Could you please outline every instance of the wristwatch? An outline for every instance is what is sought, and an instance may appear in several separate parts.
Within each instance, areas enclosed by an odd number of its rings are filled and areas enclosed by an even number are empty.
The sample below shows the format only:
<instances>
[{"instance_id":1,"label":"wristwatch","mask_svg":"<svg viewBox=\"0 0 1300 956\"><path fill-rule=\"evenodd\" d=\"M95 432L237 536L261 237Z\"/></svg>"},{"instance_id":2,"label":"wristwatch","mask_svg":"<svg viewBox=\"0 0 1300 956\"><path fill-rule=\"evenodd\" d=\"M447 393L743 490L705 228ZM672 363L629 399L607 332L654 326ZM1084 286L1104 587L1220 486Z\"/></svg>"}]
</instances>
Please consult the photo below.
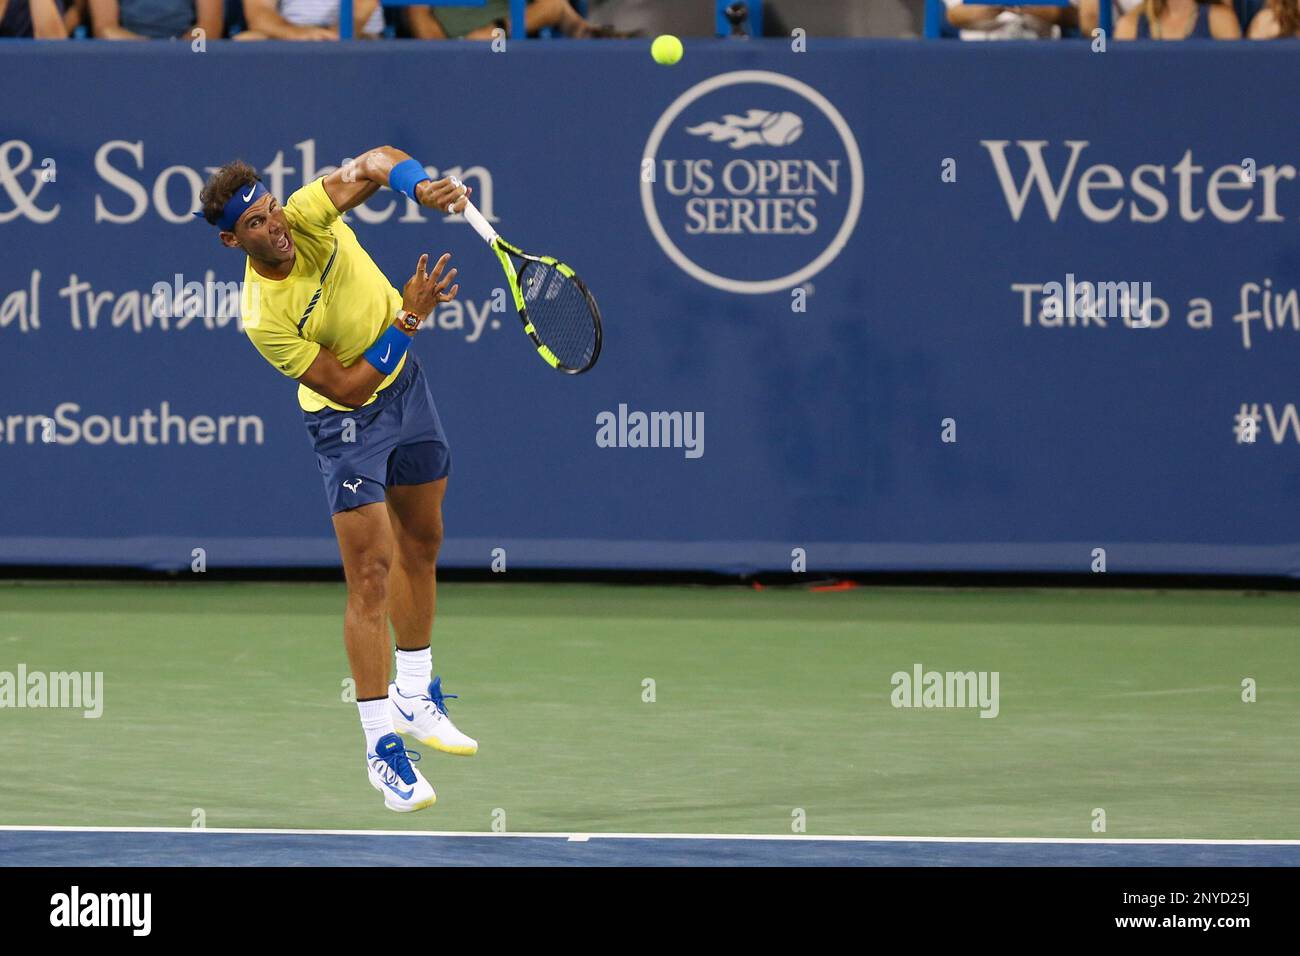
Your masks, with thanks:
<instances>
[{"instance_id":1,"label":"wristwatch","mask_svg":"<svg viewBox=\"0 0 1300 956\"><path fill-rule=\"evenodd\" d=\"M408 332L413 332L417 331L422 321L422 317L403 308L399 308L396 313L396 320L402 329Z\"/></svg>"}]
</instances>

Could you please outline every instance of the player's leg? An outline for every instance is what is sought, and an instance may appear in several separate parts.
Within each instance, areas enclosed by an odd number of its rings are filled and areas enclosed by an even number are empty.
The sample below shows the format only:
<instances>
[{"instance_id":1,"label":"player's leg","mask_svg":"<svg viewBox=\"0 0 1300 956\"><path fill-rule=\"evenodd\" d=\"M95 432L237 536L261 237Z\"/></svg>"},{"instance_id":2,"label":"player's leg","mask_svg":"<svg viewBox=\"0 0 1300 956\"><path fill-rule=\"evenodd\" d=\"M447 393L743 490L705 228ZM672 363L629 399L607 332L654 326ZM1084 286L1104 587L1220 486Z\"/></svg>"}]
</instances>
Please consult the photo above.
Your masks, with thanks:
<instances>
[{"instance_id":1,"label":"player's leg","mask_svg":"<svg viewBox=\"0 0 1300 956\"><path fill-rule=\"evenodd\" d=\"M387 629L388 580L393 560L394 541L388 511L382 503L377 502L334 514L333 521L343 563L347 589L347 601L344 620L344 640L358 700L362 702L386 696L388 680L389 640Z\"/></svg>"},{"instance_id":2,"label":"player's leg","mask_svg":"<svg viewBox=\"0 0 1300 956\"><path fill-rule=\"evenodd\" d=\"M477 752L477 742L457 729L448 716L439 678L432 678L431 638L436 610L436 567L443 536L442 505L448 480L444 477L434 481L390 486L387 490L387 504L394 537L394 557L389 577L388 611L397 639L397 676L389 689L394 727L441 751L459 755L472 755ZM401 458L394 470L428 474L442 469L435 462L439 449L418 447L400 448L394 456Z\"/></svg>"},{"instance_id":3,"label":"player's leg","mask_svg":"<svg viewBox=\"0 0 1300 956\"><path fill-rule=\"evenodd\" d=\"M387 628L388 578L393 561L394 541L387 508L379 501L334 514L333 520L343 562L347 588L347 602L344 619L344 638L367 744L366 758L370 783L384 795L386 807L403 813L431 805L437 799L432 787L409 763L416 755L408 753L393 728L387 689L390 640Z\"/></svg>"},{"instance_id":4,"label":"player's leg","mask_svg":"<svg viewBox=\"0 0 1300 956\"><path fill-rule=\"evenodd\" d=\"M477 752L477 742L459 731L448 717L440 678L432 677L431 640L436 604L436 568L443 537L442 505L451 464L450 453L432 395L416 354L409 353L411 379L401 398L402 435L386 462L385 498L394 539L394 555L390 577L388 609L397 638L397 680L388 687L394 727L436 749L458 755L471 755Z\"/></svg>"},{"instance_id":5,"label":"player's leg","mask_svg":"<svg viewBox=\"0 0 1300 956\"><path fill-rule=\"evenodd\" d=\"M443 538L442 506L447 482L445 477L436 481L413 485L399 485L388 488L386 501L394 537L394 555L388 581L390 598L388 608L394 631L398 650L408 652L429 648L436 609L436 565ZM399 686L407 684L399 671Z\"/></svg>"}]
</instances>

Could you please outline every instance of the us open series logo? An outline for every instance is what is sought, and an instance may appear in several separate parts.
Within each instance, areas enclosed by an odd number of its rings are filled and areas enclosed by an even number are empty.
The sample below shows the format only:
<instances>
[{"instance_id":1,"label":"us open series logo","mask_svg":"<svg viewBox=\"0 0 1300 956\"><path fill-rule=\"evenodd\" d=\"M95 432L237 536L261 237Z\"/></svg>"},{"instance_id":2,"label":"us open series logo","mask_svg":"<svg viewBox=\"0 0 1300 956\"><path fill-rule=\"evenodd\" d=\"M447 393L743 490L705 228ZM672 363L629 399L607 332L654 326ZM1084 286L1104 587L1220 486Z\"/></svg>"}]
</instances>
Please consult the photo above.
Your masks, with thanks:
<instances>
[{"instance_id":1,"label":"us open series logo","mask_svg":"<svg viewBox=\"0 0 1300 956\"><path fill-rule=\"evenodd\" d=\"M828 99L807 84L777 72L750 70L721 74L693 86L669 105L652 130L642 156L654 175L642 175L641 199L648 226L667 256L683 271L707 285L732 293L761 294L781 291L800 284L819 273L838 256L856 227L863 199L863 167L858 143L844 118Z\"/></svg>"}]
</instances>

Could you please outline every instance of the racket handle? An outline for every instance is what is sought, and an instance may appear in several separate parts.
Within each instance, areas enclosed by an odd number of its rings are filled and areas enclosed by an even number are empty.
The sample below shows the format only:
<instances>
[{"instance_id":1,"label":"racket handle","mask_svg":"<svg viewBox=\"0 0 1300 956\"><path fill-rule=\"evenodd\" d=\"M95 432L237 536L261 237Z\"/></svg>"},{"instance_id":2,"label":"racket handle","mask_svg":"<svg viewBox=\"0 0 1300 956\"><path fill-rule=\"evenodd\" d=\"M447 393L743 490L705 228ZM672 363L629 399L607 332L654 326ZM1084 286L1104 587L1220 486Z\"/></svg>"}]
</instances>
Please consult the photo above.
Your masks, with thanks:
<instances>
[{"instance_id":1,"label":"racket handle","mask_svg":"<svg viewBox=\"0 0 1300 956\"><path fill-rule=\"evenodd\" d=\"M498 234L477 209L472 202L467 202L462 214L484 241L490 244L498 238Z\"/></svg>"}]
</instances>

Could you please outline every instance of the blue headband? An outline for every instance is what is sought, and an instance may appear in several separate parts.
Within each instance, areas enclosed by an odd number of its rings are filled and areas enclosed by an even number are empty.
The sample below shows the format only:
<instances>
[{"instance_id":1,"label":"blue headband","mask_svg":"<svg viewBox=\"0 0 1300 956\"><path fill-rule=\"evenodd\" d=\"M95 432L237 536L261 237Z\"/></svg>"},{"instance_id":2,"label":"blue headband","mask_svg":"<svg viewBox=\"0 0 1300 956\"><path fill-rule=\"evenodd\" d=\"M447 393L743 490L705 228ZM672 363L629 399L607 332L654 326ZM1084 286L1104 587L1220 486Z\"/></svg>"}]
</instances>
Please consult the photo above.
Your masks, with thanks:
<instances>
[{"instance_id":1,"label":"blue headband","mask_svg":"<svg viewBox=\"0 0 1300 956\"><path fill-rule=\"evenodd\" d=\"M217 225L224 231L233 231L238 220L247 209L268 192L261 182L254 181L251 192L243 187L237 190L226 203ZM202 211L192 213L196 216L203 216Z\"/></svg>"}]
</instances>

